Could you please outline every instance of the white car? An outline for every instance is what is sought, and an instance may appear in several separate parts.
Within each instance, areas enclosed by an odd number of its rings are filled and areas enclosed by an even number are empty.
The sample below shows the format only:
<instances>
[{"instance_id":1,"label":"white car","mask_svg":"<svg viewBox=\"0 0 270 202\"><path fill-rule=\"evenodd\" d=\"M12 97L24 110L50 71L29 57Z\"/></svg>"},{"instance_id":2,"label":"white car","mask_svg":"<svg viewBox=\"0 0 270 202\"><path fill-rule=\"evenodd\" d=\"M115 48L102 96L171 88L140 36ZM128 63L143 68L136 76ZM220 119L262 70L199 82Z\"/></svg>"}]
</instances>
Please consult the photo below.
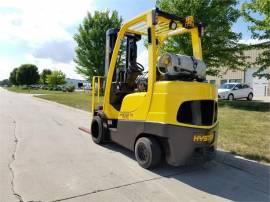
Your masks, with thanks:
<instances>
[{"instance_id":1,"label":"white car","mask_svg":"<svg viewBox=\"0 0 270 202\"><path fill-rule=\"evenodd\" d=\"M226 99L231 100L245 98L248 100L252 100L253 96L253 90L249 85L240 83L225 83L221 85L218 90L218 98L221 99Z\"/></svg>"}]
</instances>

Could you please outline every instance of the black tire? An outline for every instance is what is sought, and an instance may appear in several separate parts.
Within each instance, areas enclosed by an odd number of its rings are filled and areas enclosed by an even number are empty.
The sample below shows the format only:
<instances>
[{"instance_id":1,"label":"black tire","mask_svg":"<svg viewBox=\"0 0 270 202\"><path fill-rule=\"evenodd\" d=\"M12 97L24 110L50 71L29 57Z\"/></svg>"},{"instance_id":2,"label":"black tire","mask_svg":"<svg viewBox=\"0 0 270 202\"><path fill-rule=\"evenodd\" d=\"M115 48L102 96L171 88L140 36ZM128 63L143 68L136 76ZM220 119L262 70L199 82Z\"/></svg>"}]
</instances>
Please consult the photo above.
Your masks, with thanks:
<instances>
[{"instance_id":1,"label":"black tire","mask_svg":"<svg viewBox=\"0 0 270 202\"><path fill-rule=\"evenodd\" d=\"M228 100L232 101L233 99L234 101L234 95L233 94L229 94L228 96Z\"/></svg>"},{"instance_id":2,"label":"black tire","mask_svg":"<svg viewBox=\"0 0 270 202\"><path fill-rule=\"evenodd\" d=\"M162 158L162 154L160 146L156 139L152 137L143 137L138 139L135 145L135 156L137 161L140 166L147 169L156 167L160 163Z\"/></svg>"},{"instance_id":3,"label":"black tire","mask_svg":"<svg viewBox=\"0 0 270 202\"><path fill-rule=\"evenodd\" d=\"M251 101L253 98L253 94L251 93L250 92L247 98L247 100Z\"/></svg>"},{"instance_id":4,"label":"black tire","mask_svg":"<svg viewBox=\"0 0 270 202\"><path fill-rule=\"evenodd\" d=\"M91 130L92 140L97 144L103 144L105 143L105 139L106 131L104 127L103 126L103 122L102 118L98 116L94 116L92 120L91 126Z\"/></svg>"}]
</instances>

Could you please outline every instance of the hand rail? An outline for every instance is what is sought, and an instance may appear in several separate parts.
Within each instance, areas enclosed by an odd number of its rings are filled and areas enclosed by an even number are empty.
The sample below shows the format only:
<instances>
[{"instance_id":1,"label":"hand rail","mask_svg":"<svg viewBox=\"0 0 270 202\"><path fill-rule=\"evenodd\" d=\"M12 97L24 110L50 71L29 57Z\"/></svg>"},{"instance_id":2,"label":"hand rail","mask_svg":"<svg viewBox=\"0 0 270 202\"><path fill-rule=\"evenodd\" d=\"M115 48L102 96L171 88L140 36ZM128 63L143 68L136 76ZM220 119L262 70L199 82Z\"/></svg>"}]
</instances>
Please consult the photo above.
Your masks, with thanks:
<instances>
[{"instance_id":1,"label":"hand rail","mask_svg":"<svg viewBox=\"0 0 270 202\"><path fill-rule=\"evenodd\" d=\"M92 113L94 113L95 107L95 98L96 82L96 78L97 80L97 86L98 84L97 91L97 103L101 102L100 101L100 79L105 77L101 76L93 76L92 81Z\"/></svg>"}]
</instances>

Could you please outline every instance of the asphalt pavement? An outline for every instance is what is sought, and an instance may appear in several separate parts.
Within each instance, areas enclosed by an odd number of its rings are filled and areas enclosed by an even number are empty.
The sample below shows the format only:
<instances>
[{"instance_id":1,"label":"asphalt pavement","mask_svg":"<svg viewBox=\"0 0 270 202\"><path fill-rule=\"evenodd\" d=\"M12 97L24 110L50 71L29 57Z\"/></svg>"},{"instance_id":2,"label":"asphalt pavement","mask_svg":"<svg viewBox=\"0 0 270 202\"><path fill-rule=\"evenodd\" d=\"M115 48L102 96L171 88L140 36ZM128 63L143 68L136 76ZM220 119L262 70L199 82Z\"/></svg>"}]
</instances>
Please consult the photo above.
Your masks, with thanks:
<instances>
[{"instance_id":1,"label":"asphalt pavement","mask_svg":"<svg viewBox=\"0 0 270 202\"><path fill-rule=\"evenodd\" d=\"M110 144L103 146L99 146L93 143L89 135L79 130L79 126L90 128L91 114L86 112L37 98L30 95L13 93L0 88L0 202L27 201L66 201L70 202L111 201L123 202L132 201L224 201L269 201L269 175L262 177L222 163L212 162L202 166L189 166L176 168L164 165L157 169L151 171L141 168L134 159L134 154L115 144Z\"/></svg>"}]
</instances>

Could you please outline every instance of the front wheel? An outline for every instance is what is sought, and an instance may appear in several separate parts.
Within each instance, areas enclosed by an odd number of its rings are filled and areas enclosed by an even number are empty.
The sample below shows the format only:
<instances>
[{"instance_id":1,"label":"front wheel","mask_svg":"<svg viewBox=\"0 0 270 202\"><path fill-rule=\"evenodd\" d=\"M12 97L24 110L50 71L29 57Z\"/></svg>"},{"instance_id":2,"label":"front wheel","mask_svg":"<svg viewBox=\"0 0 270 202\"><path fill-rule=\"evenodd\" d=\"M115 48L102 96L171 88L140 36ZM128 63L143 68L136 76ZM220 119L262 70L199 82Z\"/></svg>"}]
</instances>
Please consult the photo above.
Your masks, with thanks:
<instances>
[{"instance_id":1,"label":"front wheel","mask_svg":"<svg viewBox=\"0 0 270 202\"><path fill-rule=\"evenodd\" d=\"M251 101L253 98L253 94L251 93L250 92L247 98L247 100Z\"/></svg>"},{"instance_id":2,"label":"front wheel","mask_svg":"<svg viewBox=\"0 0 270 202\"><path fill-rule=\"evenodd\" d=\"M162 155L161 149L159 144L155 138L151 137L143 137L138 139L135 145L135 156L138 163L142 167L147 169L156 167L161 161Z\"/></svg>"},{"instance_id":3,"label":"front wheel","mask_svg":"<svg viewBox=\"0 0 270 202\"><path fill-rule=\"evenodd\" d=\"M232 101L233 99L234 101L234 97L233 94L231 94L228 96L228 100Z\"/></svg>"},{"instance_id":4,"label":"front wheel","mask_svg":"<svg viewBox=\"0 0 270 202\"><path fill-rule=\"evenodd\" d=\"M97 116L94 116L92 120L91 129L92 140L97 144L104 144L105 142L106 129L105 129L103 125L103 121L101 117Z\"/></svg>"}]
</instances>

